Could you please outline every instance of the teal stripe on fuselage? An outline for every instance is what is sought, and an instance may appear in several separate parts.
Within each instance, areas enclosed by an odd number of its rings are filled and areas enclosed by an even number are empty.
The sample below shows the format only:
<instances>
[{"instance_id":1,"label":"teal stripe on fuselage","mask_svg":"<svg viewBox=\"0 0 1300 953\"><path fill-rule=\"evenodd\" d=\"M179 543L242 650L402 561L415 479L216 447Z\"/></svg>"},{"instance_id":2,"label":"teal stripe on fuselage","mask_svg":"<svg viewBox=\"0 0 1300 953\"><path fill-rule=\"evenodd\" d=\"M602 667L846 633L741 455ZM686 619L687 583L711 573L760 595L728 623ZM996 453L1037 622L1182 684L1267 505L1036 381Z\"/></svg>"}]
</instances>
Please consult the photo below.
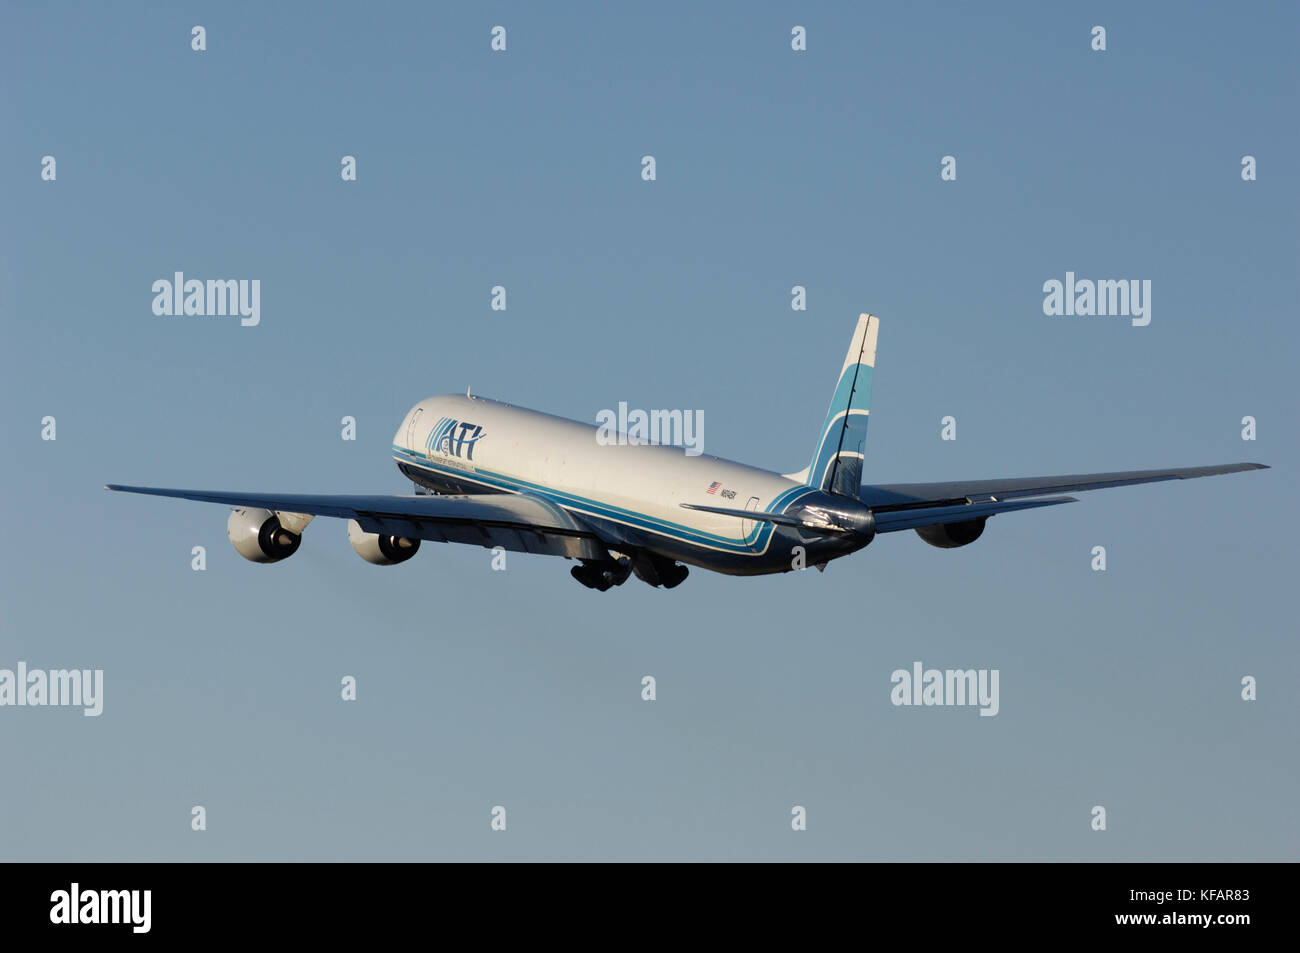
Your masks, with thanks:
<instances>
[{"instance_id":1,"label":"teal stripe on fuselage","mask_svg":"<svg viewBox=\"0 0 1300 953\"><path fill-rule=\"evenodd\" d=\"M596 500L564 492L497 473L480 469L472 472L439 465L420 454L395 444L392 448L395 460L459 481L470 482L508 491L532 493L563 507L590 511L594 516L662 535L683 543L747 555L758 555L765 551L774 530L773 524L756 521L754 530L741 543L733 538L712 534L633 510L629 510ZM811 492L808 486L794 486L780 493L766 509L778 513L798 495ZM756 553L751 547L760 546L764 547Z\"/></svg>"}]
</instances>

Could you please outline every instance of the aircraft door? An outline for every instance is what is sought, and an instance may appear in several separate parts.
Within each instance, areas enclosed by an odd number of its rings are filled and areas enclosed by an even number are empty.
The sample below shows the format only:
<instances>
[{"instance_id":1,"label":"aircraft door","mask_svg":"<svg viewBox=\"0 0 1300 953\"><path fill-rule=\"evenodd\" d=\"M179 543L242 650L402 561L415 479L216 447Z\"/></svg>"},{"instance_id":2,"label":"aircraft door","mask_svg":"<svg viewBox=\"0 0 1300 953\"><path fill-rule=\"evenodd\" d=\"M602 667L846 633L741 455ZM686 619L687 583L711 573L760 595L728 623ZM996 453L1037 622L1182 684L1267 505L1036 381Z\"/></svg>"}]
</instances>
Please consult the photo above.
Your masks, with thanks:
<instances>
[{"instance_id":1,"label":"aircraft door","mask_svg":"<svg viewBox=\"0 0 1300 953\"><path fill-rule=\"evenodd\" d=\"M756 521L741 519L742 539L748 540L756 525ZM756 510L759 502L759 498L755 496L749 499L744 508L751 511Z\"/></svg>"},{"instance_id":2,"label":"aircraft door","mask_svg":"<svg viewBox=\"0 0 1300 953\"><path fill-rule=\"evenodd\" d=\"M423 411L422 406L415 409L410 418L407 429L406 444L407 448L413 451L415 450L415 437L417 430L417 425Z\"/></svg>"}]
</instances>

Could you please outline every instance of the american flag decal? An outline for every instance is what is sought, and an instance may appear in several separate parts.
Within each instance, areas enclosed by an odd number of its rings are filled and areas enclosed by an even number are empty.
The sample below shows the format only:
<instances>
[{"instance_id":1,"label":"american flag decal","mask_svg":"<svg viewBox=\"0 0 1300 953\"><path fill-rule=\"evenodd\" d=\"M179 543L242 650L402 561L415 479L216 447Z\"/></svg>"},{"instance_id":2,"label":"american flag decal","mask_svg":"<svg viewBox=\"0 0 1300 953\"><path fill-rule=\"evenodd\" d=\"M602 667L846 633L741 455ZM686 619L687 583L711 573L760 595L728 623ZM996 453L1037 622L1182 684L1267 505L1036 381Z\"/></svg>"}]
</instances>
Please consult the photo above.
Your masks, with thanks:
<instances>
[{"instance_id":1,"label":"american flag decal","mask_svg":"<svg viewBox=\"0 0 1300 953\"><path fill-rule=\"evenodd\" d=\"M709 494L715 494L716 492L722 485L720 481L714 481L708 488L706 492Z\"/></svg>"}]
</instances>

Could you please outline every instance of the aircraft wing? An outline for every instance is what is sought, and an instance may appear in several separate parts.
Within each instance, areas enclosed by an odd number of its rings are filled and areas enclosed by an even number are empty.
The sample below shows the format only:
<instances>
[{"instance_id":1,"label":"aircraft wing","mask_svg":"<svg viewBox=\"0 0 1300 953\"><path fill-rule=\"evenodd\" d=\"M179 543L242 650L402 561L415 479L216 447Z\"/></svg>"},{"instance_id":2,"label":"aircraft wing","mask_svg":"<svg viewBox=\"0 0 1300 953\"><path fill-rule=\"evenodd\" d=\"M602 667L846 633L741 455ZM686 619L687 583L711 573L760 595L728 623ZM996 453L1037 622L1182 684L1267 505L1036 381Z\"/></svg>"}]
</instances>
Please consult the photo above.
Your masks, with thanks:
<instances>
[{"instance_id":1,"label":"aircraft wing","mask_svg":"<svg viewBox=\"0 0 1300 953\"><path fill-rule=\"evenodd\" d=\"M1259 463L1236 463L1215 466L1052 476L932 483L863 486L860 490L860 500L872 509L878 521L897 524L897 528L918 525L926 514L942 514L946 517L932 522L949 522L962 519L964 514L980 515L980 511L997 512L992 507L1001 507L1001 511L1020 507L1002 506L1006 501L1054 494L1201 477L1269 468Z\"/></svg>"},{"instance_id":2,"label":"aircraft wing","mask_svg":"<svg viewBox=\"0 0 1300 953\"><path fill-rule=\"evenodd\" d=\"M595 559L607 558L605 547L592 528L559 507L540 498L522 494L484 494L449 496L317 495L232 492L108 485L109 490L287 512L357 520L364 531L433 541L467 543L491 548L498 546L510 551Z\"/></svg>"},{"instance_id":3,"label":"aircraft wing","mask_svg":"<svg viewBox=\"0 0 1300 953\"><path fill-rule=\"evenodd\" d=\"M949 505L941 503L896 509L873 509L877 533L886 533L938 524L963 522L1007 512L1077 502L1074 497L1060 496L1040 499L1008 502L970 503L965 502Z\"/></svg>"}]
</instances>

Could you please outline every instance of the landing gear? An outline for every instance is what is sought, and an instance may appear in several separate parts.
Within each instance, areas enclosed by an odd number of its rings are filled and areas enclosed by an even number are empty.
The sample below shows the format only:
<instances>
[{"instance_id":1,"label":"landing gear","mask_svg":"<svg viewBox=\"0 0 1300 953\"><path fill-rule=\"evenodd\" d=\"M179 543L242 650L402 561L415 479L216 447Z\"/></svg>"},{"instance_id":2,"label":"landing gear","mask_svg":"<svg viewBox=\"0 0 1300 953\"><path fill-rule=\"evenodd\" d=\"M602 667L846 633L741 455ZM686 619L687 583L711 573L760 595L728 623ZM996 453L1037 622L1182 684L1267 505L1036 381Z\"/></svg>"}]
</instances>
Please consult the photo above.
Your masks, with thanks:
<instances>
[{"instance_id":1,"label":"landing gear","mask_svg":"<svg viewBox=\"0 0 1300 953\"><path fill-rule=\"evenodd\" d=\"M624 583L633 569L629 560L624 559L619 561L610 560L606 561L584 560L581 565L571 568L571 575L579 582L585 586L602 592Z\"/></svg>"},{"instance_id":2,"label":"landing gear","mask_svg":"<svg viewBox=\"0 0 1300 953\"><path fill-rule=\"evenodd\" d=\"M686 579L689 573L688 567L659 556L641 553L632 564L632 571L642 580L652 586L662 586L668 589L674 588Z\"/></svg>"},{"instance_id":3,"label":"landing gear","mask_svg":"<svg viewBox=\"0 0 1300 953\"><path fill-rule=\"evenodd\" d=\"M665 571L661 571L660 576L663 586L668 589L674 588L686 579L689 574L689 569L685 565L677 564Z\"/></svg>"},{"instance_id":4,"label":"landing gear","mask_svg":"<svg viewBox=\"0 0 1300 953\"><path fill-rule=\"evenodd\" d=\"M687 578L689 571L687 567L667 558L639 551L632 556L615 553L615 558L603 560L583 560L580 566L571 567L571 574L577 581L588 588L604 591L623 584L632 573L650 585L670 589L674 588Z\"/></svg>"}]
</instances>

